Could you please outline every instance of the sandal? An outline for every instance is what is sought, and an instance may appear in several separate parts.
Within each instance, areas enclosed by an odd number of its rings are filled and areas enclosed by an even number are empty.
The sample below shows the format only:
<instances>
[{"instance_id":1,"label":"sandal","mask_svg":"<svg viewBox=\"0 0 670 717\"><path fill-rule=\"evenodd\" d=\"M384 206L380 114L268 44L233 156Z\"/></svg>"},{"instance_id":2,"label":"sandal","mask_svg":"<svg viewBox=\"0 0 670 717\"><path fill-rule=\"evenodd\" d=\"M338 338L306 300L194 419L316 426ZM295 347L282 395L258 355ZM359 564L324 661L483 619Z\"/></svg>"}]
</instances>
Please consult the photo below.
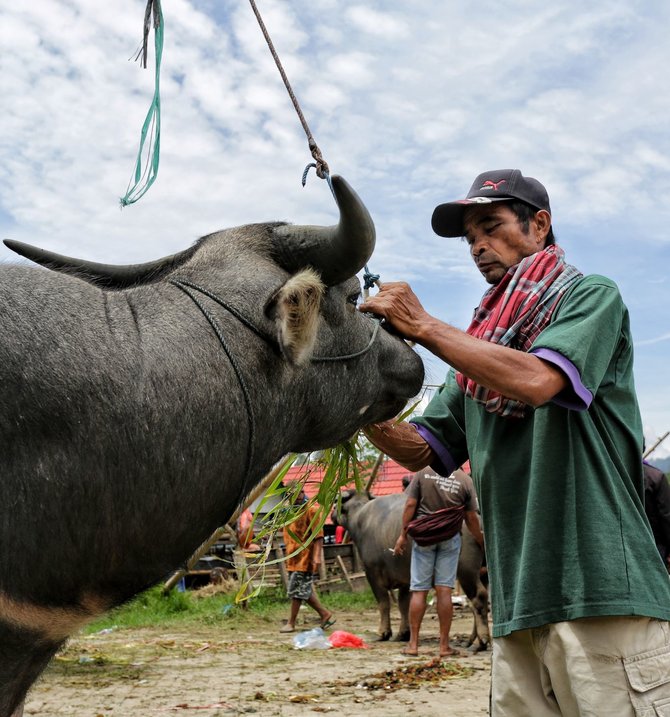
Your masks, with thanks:
<instances>
[{"instance_id":1,"label":"sandal","mask_svg":"<svg viewBox=\"0 0 670 717\"><path fill-rule=\"evenodd\" d=\"M295 627L292 626L288 624L287 624L280 628L279 632L282 633L291 633L295 631Z\"/></svg>"},{"instance_id":2,"label":"sandal","mask_svg":"<svg viewBox=\"0 0 670 717\"><path fill-rule=\"evenodd\" d=\"M333 626L336 622L335 618L331 616L323 621L320 626L324 630L329 628Z\"/></svg>"}]
</instances>

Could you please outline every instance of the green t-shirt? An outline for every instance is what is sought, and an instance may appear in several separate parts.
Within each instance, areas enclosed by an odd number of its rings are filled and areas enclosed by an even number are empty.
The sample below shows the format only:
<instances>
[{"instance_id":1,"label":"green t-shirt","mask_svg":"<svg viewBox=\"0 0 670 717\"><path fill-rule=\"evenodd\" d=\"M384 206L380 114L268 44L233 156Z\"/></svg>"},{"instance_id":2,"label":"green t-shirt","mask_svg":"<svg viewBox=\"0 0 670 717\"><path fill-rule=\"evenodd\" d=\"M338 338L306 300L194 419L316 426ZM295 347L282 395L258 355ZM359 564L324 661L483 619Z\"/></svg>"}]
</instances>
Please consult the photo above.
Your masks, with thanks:
<instances>
[{"instance_id":1,"label":"green t-shirt","mask_svg":"<svg viewBox=\"0 0 670 717\"><path fill-rule=\"evenodd\" d=\"M469 458L482 514L489 571L494 637L504 636L515 630L584 617L616 615L642 615L670 620L670 580L656 549L643 507L642 431L633 378L633 351L628 314L615 284L605 277L589 276L576 281L561 300L549 323L530 350L562 367L572 384L571 389L521 418L504 418L486 411L483 405L464 397L451 370L445 384L416 423L432 445L459 465Z\"/></svg>"}]
</instances>

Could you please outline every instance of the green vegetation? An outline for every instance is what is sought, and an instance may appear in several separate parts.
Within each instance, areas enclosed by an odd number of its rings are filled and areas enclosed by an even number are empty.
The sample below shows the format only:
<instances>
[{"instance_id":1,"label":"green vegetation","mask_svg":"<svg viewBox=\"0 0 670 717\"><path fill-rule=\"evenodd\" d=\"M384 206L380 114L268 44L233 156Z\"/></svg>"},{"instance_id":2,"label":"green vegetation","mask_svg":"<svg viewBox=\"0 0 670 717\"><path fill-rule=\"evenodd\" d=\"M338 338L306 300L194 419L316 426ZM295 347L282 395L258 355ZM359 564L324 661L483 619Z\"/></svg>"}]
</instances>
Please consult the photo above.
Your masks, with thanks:
<instances>
[{"instance_id":1,"label":"green vegetation","mask_svg":"<svg viewBox=\"0 0 670 717\"><path fill-rule=\"evenodd\" d=\"M167 595L162 595L162 585L158 585L142 593L125 605L111 611L85 628L85 635L113 628L133 628L182 624L207 625L222 623L233 619L237 621L260 620L271 621L280 619L288 609L288 601L282 589L264 589L244 606L235 603L235 593L219 593L206 597L197 597L192 591L180 592L173 590ZM369 589L361 593L341 592L330 592L325 599L329 609L357 611L375 606L374 597Z\"/></svg>"},{"instance_id":2,"label":"green vegetation","mask_svg":"<svg viewBox=\"0 0 670 717\"><path fill-rule=\"evenodd\" d=\"M302 454L280 471L267 489L255 510L254 517L255 523L263 515L262 526L256 528L255 539L262 540L273 535L289 526L312 505L316 505L317 511L309 528L309 535L302 547L309 545L324 525L334 507L340 508L341 489L354 486L358 492L364 489L380 453L359 430L351 439L313 454ZM316 493L307 504L299 503L297 497L303 485L313 471L321 471L321 476ZM302 478L288 486L284 485L284 478L295 461L300 461L304 469ZM415 402L394 420L401 422L413 414L419 403ZM266 511L266 505L278 497L282 499Z\"/></svg>"}]
</instances>

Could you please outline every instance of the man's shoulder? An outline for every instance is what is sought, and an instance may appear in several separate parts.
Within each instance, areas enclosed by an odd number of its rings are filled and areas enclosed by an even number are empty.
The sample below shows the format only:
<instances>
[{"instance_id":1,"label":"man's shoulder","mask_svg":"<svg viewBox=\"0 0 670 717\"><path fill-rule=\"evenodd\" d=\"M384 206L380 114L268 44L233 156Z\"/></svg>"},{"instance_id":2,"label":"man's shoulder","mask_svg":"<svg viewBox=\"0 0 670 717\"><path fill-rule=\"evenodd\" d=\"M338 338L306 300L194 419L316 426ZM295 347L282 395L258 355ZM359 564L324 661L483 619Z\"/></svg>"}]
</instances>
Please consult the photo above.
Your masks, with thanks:
<instances>
[{"instance_id":1,"label":"man's shoulder","mask_svg":"<svg viewBox=\"0 0 670 717\"><path fill-rule=\"evenodd\" d=\"M552 324L567 316L579 315L580 317L589 316L600 321L604 315L615 317L621 317L628 313L618 286L615 281L605 276L597 274L589 274L578 279L570 286L560 300L552 317Z\"/></svg>"},{"instance_id":2,"label":"man's shoulder","mask_svg":"<svg viewBox=\"0 0 670 717\"><path fill-rule=\"evenodd\" d=\"M566 297L576 293L591 291L598 288L609 291L613 291L619 294L619 288L615 281L610 278L603 275L595 274L586 274L575 281L569 288L566 293Z\"/></svg>"}]
</instances>

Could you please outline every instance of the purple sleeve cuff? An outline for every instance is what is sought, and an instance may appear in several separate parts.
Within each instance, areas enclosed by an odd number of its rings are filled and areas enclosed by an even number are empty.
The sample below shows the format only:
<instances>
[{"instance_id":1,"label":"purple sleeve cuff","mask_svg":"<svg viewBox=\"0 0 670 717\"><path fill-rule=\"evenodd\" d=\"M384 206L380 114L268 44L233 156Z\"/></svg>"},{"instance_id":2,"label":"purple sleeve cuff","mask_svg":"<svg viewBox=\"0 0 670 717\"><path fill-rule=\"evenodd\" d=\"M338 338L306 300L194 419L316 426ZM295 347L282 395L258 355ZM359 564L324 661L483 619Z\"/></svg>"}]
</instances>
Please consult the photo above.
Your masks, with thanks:
<instances>
[{"instance_id":1,"label":"purple sleeve cuff","mask_svg":"<svg viewBox=\"0 0 670 717\"><path fill-rule=\"evenodd\" d=\"M440 465L431 465L440 475L449 476L458 467L449 452L441 442L424 426L413 423L414 426L419 434L426 442L436 455L439 461Z\"/></svg>"},{"instance_id":2,"label":"purple sleeve cuff","mask_svg":"<svg viewBox=\"0 0 670 717\"><path fill-rule=\"evenodd\" d=\"M581 411L587 411L593 399L593 395L582 383L580 374L574 364L559 353L553 350L541 347L535 350L531 349L530 353L554 365L564 373L570 382L569 386L554 397L551 402L566 409Z\"/></svg>"}]
</instances>

